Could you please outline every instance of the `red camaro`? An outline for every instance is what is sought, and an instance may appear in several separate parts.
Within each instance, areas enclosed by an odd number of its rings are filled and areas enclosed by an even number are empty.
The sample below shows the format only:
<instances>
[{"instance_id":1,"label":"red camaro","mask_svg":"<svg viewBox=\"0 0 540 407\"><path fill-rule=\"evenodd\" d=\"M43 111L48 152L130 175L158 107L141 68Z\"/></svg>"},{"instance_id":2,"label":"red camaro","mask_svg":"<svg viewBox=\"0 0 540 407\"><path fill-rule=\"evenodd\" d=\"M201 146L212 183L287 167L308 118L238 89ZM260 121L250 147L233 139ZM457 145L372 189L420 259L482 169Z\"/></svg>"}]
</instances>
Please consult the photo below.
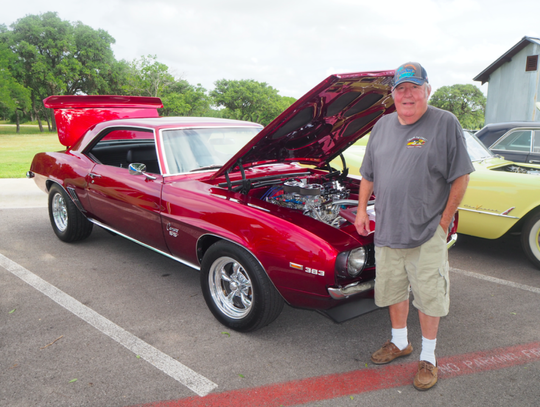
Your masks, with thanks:
<instances>
[{"instance_id":1,"label":"red camaro","mask_svg":"<svg viewBox=\"0 0 540 407\"><path fill-rule=\"evenodd\" d=\"M352 224L360 180L331 167L328 163L373 127L381 116L395 110L390 92L393 71L331 75L264 128L256 123L210 118L158 117L157 108L162 106L158 98L113 96L53 96L44 100L45 106L54 109L60 141L67 147L66 151L36 154L28 174L49 196L49 213L52 227L57 237L66 242L81 240L89 236L95 224L200 271L202 290L209 309L222 324L239 331L255 330L272 322L280 313L284 304L319 311L339 322L375 309L372 292L375 274L372 236L360 237Z\"/></svg>"}]
</instances>

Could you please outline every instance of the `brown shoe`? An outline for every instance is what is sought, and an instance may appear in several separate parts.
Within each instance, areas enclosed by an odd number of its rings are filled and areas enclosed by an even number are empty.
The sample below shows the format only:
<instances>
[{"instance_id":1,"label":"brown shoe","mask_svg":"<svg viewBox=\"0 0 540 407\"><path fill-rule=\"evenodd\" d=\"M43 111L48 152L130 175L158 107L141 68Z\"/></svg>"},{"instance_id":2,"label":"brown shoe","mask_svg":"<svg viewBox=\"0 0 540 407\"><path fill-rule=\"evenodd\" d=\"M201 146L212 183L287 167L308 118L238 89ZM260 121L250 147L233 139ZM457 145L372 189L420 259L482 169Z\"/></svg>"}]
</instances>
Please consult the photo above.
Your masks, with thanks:
<instances>
[{"instance_id":1,"label":"brown shoe","mask_svg":"<svg viewBox=\"0 0 540 407\"><path fill-rule=\"evenodd\" d=\"M401 350L389 340L371 356L371 361L375 364L386 364L390 362L399 357L406 356L412 353L413 349L410 341L405 349Z\"/></svg>"},{"instance_id":2,"label":"brown shoe","mask_svg":"<svg viewBox=\"0 0 540 407\"><path fill-rule=\"evenodd\" d=\"M427 390L434 386L437 383L438 367L426 361L420 361L418 366L418 370L413 382L414 387L418 390L423 391Z\"/></svg>"}]
</instances>

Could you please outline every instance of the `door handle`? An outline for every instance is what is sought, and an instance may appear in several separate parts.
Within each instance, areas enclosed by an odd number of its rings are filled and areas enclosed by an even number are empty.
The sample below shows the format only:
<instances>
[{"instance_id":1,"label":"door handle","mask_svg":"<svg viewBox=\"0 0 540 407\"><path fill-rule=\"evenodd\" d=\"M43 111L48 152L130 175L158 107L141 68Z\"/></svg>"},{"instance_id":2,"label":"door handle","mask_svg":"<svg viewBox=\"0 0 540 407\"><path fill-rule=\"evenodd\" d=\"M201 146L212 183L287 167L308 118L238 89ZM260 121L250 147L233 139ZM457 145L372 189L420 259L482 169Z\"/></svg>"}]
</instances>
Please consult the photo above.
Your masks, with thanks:
<instances>
[{"instance_id":1,"label":"door handle","mask_svg":"<svg viewBox=\"0 0 540 407\"><path fill-rule=\"evenodd\" d=\"M91 179L91 183L93 183L96 181L93 179L97 178L101 178L102 176L103 175L93 173L89 173L88 175Z\"/></svg>"},{"instance_id":2,"label":"door handle","mask_svg":"<svg viewBox=\"0 0 540 407\"><path fill-rule=\"evenodd\" d=\"M540 160L529 160L529 163L533 163L537 164L540 163Z\"/></svg>"}]
</instances>

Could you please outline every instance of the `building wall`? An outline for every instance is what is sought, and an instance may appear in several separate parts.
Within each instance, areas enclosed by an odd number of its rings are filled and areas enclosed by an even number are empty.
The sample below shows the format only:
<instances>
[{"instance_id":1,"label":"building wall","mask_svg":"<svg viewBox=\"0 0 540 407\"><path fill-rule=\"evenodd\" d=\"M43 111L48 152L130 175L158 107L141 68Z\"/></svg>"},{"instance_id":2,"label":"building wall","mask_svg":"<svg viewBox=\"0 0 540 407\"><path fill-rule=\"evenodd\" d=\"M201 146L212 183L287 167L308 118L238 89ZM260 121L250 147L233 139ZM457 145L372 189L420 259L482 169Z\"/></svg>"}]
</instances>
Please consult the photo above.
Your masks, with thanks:
<instances>
[{"instance_id":1,"label":"building wall","mask_svg":"<svg viewBox=\"0 0 540 407\"><path fill-rule=\"evenodd\" d=\"M540 112L537 108L535 103L539 100L538 96L540 92L540 65L536 71L526 72L525 69L527 56L540 54L540 45L535 43L531 43L515 55L510 62L505 63L490 75L489 82L486 108L485 121L486 124L510 121L540 121Z\"/></svg>"}]
</instances>

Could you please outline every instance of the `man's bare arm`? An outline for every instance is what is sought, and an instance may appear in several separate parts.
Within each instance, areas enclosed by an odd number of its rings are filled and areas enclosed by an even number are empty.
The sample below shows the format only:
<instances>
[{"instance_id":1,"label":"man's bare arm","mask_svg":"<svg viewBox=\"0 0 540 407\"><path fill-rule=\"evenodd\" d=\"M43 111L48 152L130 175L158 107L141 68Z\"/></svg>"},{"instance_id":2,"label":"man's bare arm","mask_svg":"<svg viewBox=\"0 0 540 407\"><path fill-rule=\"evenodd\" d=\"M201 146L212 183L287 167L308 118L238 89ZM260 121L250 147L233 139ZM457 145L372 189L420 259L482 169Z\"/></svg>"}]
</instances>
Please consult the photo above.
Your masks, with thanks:
<instances>
[{"instance_id":1,"label":"man's bare arm","mask_svg":"<svg viewBox=\"0 0 540 407\"><path fill-rule=\"evenodd\" d=\"M455 213L464 196L469 180L469 173L454 180L452 184L448 200L444 211L441 217L440 224L443 230L447 231Z\"/></svg>"}]
</instances>

